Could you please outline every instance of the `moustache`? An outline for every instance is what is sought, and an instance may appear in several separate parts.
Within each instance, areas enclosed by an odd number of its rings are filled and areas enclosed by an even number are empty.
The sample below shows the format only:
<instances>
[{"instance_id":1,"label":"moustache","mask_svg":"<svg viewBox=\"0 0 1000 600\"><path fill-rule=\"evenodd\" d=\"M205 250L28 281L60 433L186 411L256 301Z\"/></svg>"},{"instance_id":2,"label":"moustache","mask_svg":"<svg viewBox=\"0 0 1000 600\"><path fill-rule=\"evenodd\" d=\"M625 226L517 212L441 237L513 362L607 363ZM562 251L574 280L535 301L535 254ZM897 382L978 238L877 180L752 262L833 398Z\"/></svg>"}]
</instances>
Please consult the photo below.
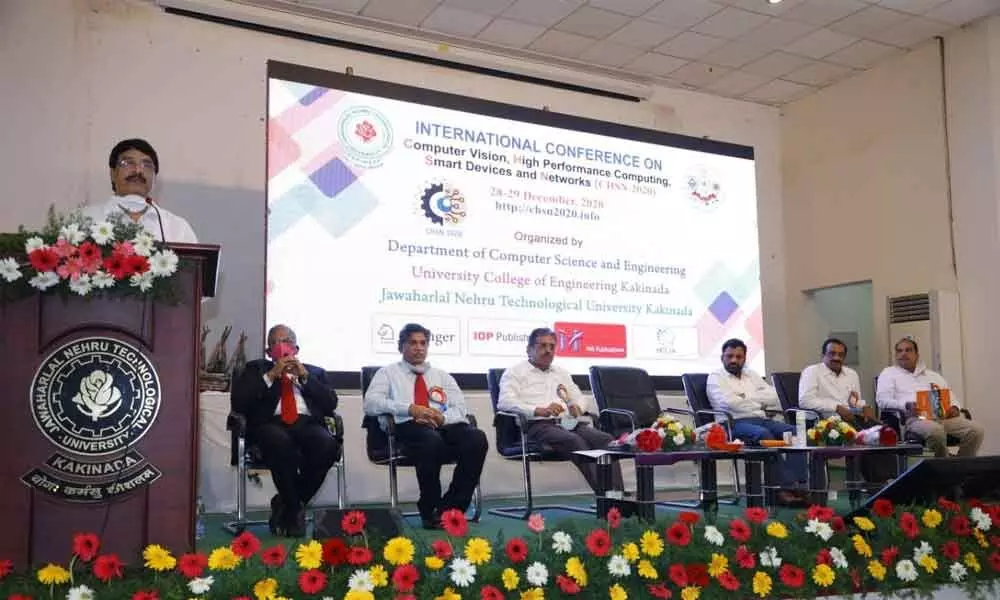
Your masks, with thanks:
<instances>
[{"instance_id":1,"label":"moustache","mask_svg":"<svg viewBox=\"0 0 1000 600\"><path fill-rule=\"evenodd\" d=\"M146 178L142 175L137 173L127 177L125 181L132 182L136 182L147 183Z\"/></svg>"}]
</instances>

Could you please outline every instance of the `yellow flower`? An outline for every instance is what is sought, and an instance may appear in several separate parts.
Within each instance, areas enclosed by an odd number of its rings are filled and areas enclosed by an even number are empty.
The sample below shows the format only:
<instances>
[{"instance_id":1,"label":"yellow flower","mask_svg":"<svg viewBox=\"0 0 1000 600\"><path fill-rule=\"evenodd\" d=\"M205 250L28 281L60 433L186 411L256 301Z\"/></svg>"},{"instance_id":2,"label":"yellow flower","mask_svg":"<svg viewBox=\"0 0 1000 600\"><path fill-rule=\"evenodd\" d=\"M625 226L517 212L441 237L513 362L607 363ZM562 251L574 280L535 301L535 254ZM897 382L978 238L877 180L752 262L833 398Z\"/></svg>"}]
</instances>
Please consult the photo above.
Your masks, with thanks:
<instances>
[{"instance_id":1,"label":"yellow flower","mask_svg":"<svg viewBox=\"0 0 1000 600\"><path fill-rule=\"evenodd\" d=\"M924 555L916 562L921 566L930 574L932 574L937 570L938 566L938 562L933 556L929 555Z\"/></svg>"},{"instance_id":2,"label":"yellow flower","mask_svg":"<svg viewBox=\"0 0 1000 600\"><path fill-rule=\"evenodd\" d=\"M942 522L943 518L941 514L937 509L929 508L924 511L921 517L921 520L924 525L929 528L935 528Z\"/></svg>"},{"instance_id":3,"label":"yellow flower","mask_svg":"<svg viewBox=\"0 0 1000 600\"><path fill-rule=\"evenodd\" d=\"M867 570L875 580L879 581L883 581L885 577L886 573L886 568L881 562L874 560L868 562Z\"/></svg>"},{"instance_id":4,"label":"yellow flower","mask_svg":"<svg viewBox=\"0 0 1000 600\"><path fill-rule=\"evenodd\" d=\"M506 590L511 591L517 588L519 584L519 577L516 571L511 568L507 568L502 572L501 579Z\"/></svg>"},{"instance_id":5,"label":"yellow flower","mask_svg":"<svg viewBox=\"0 0 1000 600\"><path fill-rule=\"evenodd\" d=\"M712 577L718 577L727 571L729 564L726 556L718 553L713 553L711 556L711 560L708 569L708 574Z\"/></svg>"},{"instance_id":6,"label":"yellow flower","mask_svg":"<svg viewBox=\"0 0 1000 600\"><path fill-rule=\"evenodd\" d=\"M768 574L762 571L756 571L752 580L752 588L753 592L762 598L768 597L772 589L772 579Z\"/></svg>"},{"instance_id":7,"label":"yellow flower","mask_svg":"<svg viewBox=\"0 0 1000 600\"><path fill-rule=\"evenodd\" d=\"M146 547L143 552L144 563L146 567L158 571L163 571L172 570L176 565L176 560L168 550L157 544L153 544Z\"/></svg>"},{"instance_id":8,"label":"yellow flower","mask_svg":"<svg viewBox=\"0 0 1000 600\"><path fill-rule=\"evenodd\" d=\"M984 549L989 548L989 544L986 539L985 536L980 529L976 528L973 531L973 535L978 544Z\"/></svg>"},{"instance_id":9,"label":"yellow flower","mask_svg":"<svg viewBox=\"0 0 1000 600\"><path fill-rule=\"evenodd\" d=\"M227 547L221 547L213 550L208 557L208 565L210 570L233 570L241 563L241 558L233 552L231 548Z\"/></svg>"},{"instance_id":10,"label":"yellow flower","mask_svg":"<svg viewBox=\"0 0 1000 600\"><path fill-rule=\"evenodd\" d=\"M829 565L823 564L819 564L812 570L812 580L818 585L822 587L828 587L834 582L835 574L833 570Z\"/></svg>"},{"instance_id":11,"label":"yellow flower","mask_svg":"<svg viewBox=\"0 0 1000 600\"><path fill-rule=\"evenodd\" d=\"M781 522L773 521L766 526L766 532L771 536L779 539L783 539L787 538L788 534L787 528Z\"/></svg>"},{"instance_id":12,"label":"yellow flower","mask_svg":"<svg viewBox=\"0 0 1000 600\"><path fill-rule=\"evenodd\" d=\"M640 546L643 553L655 558L661 555L664 549L664 544L660 536L656 531L648 530L642 534L640 541Z\"/></svg>"},{"instance_id":13,"label":"yellow flower","mask_svg":"<svg viewBox=\"0 0 1000 600\"><path fill-rule=\"evenodd\" d=\"M395 537L388 541L383 550L383 555L386 561L395 566L403 565L411 563L413 559L415 550L413 542L407 538L403 537Z\"/></svg>"},{"instance_id":14,"label":"yellow flower","mask_svg":"<svg viewBox=\"0 0 1000 600\"><path fill-rule=\"evenodd\" d=\"M37 578L39 582L45 585L53 585L64 584L70 580L70 572L61 566L50 563L37 571Z\"/></svg>"},{"instance_id":15,"label":"yellow flower","mask_svg":"<svg viewBox=\"0 0 1000 600\"><path fill-rule=\"evenodd\" d=\"M272 578L266 578L255 583L253 589L253 594L257 600L272 600L276 595L278 587L278 583L276 579Z\"/></svg>"},{"instance_id":16,"label":"yellow flower","mask_svg":"<svg viewBox=\"0 0 1000 600\"><path fill-rule=\"evenodd\" d=\"M389 578L387 570L380 564L376 564L369 569L369 574L375 587L384 587L388 585L388 580Z\"/></svg>"},{"instance_id":17,"label":"yellow flower","mask_svg":"<svg viewBox=\"0 0 1000 600\"><path fill-rule=\"evenodd\" d=\"M649 560L643 559L639 561L637 569L639 576L648 579L657 579L658 575L657 571Z\"/></svg>"},{"instance_id":18,"label":"yellow flower","mask_svg":"<svg viewBox=\"0 0 1000 600\"><path fill-rule=\"evenodd\" d=\"M853 518L853 522L863 531L873 531L876 527L875 523L870 519L866 517L857 516Z\"/></svg>"},{"instance_id":19,"label":"yellow flower","mask_svg":"<svg viewBox=\"0 0 1000 600\"><path fill-rule=\"evenodd\" d=\"M322 563L322 547L320 543L314 539L305 544L300 544L296 550L295 556L298 566L302 569L317 569L321 567Z\"/></svg>"},{"instance_id":20,"label":"yellow flower","mask_svg":"<svg viewBox=\"0 0 1000 600\"><path fill-rule=\"evenodd\" d=\"M586 587L588 580L587 572L581 560L577 557L571 557L566 561L565 568L567 575L577 583L580 587Z\"/></svg>"},{"instance_id":21,"label":"yellow flower","mask_svg":"<svg viewBox=\"0 0 1000 600\"><path fill-rule=\"evenodd\" d=\"M686 586L681 591L681 600L697 600L700 596L700 588L696 586Z\"/></svg>"},{"instance_id":22,"label":"yellow flower","mask_svg":"<svg viewBox=\"0 0 1000 600\"><path fill-rule=\"evenodd\" d=\"M344 600L375 600L374 594L370 591L366 590L350 590L344 595Z\"/></svg>"},{"instance_id":23,"label":"yellow flower","mask_svg":"<svg viewBox=\"0 0 1000 600\"><path fill-rule=\"evenodd\" d=\"M630 542L623 546L622 551L622 556L630 563L634 563L639 559L640 555L638 546L634 543Z\"/></svg>"},{"instance_id":24,"label":"yellow flower","mask_svg":"<svg viewBox=\"0 0 1000 600\"><path fill-rule=\"evenodd\" d=\"M521 592L520 596L520 600L544 600L544 589L535 587Z\"/></svg>"},{"instance_id":25,"label":"yellow flower","mask_svg":"<svg viewBox=\"0 0 1000 600\"><path fill-rule=\"evenodd\" d=\"M465 559L475 565L483 564L489 561L491 557L491 549L490 544L485 538L477 537L468 539L465 548Z\"/></svg>"},{"instance_id":26,"label":"yellow flower","mask_svg":"<svg viewBox=\"0 0 1000 600\"><path fill-rule=\"evenodd\" d=\"M457 593L450 587L446 587L442 594L435 597L435 600L461 600L461 596Z\"/></svg>"},{"instance_id":27,"label":"yellow flower","mask_svg":"<svg viewBox=\"0 0 1000 600\"><path fill-rule=\"evenodd\" d=\"M872 550L870 546L864 538L864 537L859 534L855 534L852 538L853 546L856 552L861 556L869 558L872 556Z\"/></svg>"},{"instance_id":28,"label":"yellow flower","mask_svg":"<svg viewBox=\"0 0 1000 600\"><path fill-rule=\"evenodd\" d=\"M429 569L436 571L441 569L444 565L444 561L438 557L433 555L425 556L424 562L425 566Z\"/></svg>"},{"instance_id":29,"label":"yellow flower","mask_svg":"<svg viewBox=\"0 0 1000 600\"><path fill-rule=\"evenodd\" d=\"M981 571L981 566L975 554L971 552L967 552L963 557L963 561L966 566L972 570L977 573Z\"/></svg>"},{"instance_id":30,"label":"yellow flower","mask_svg":"<svg viewBox=\"0 0 1000 600\"><path fill-rule=\"evenodd\" d=\"M609 595L611 600L626 600L628 596L627 592L619 584L615 584L609 588Z\"/></svg>"}]
</instances>

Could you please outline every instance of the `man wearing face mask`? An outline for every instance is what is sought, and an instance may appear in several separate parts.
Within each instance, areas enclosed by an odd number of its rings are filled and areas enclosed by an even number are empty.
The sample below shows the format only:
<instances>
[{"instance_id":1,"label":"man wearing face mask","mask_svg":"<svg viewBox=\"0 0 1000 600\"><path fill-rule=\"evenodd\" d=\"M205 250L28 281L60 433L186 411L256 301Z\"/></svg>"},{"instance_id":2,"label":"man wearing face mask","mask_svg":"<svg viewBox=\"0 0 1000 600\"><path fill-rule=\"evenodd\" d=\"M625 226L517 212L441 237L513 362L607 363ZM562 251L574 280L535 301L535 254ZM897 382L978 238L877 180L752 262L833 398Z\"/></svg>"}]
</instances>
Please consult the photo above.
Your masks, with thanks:
<instances>
[{"instance_id":1,"label":"man wearing face mask","mask_svg":"<svg viewBox=\"0 0 1000 600\"><path fill-rule=\"evenodd\" d=\"M269 522L272 533L302 538L305 534L304 508L320 488L329 470L339 457L341 446L326 426L325 417L334 415L338 400L335 392L327 381L325 369L299 362L295 332L285 325L276 325L268 331L266 352L272 360L263 359L251 361L233 385L231 395L232 410L246 417L248 441L259 446L278 492L271 500L272 513Z\"/></svg>"},{"instance_id":2,"label":"man wearing face mask","mask_svg":"<svg viewBox=\"0 0 1000 600\"><path fill-rule=\"evenodd\" d=\"M113 196L104 203L85 207L82 214L98 222L119 218L128 219L143 226L145 230L158 240L175 243L197 243L197 238L193 230L186 220L164 208L151 197L157 175L159 171L159 160L156 152L147 141L140 139L127 139L118 143L111 151L108 162Z\"/></svg>"}]
</instances>

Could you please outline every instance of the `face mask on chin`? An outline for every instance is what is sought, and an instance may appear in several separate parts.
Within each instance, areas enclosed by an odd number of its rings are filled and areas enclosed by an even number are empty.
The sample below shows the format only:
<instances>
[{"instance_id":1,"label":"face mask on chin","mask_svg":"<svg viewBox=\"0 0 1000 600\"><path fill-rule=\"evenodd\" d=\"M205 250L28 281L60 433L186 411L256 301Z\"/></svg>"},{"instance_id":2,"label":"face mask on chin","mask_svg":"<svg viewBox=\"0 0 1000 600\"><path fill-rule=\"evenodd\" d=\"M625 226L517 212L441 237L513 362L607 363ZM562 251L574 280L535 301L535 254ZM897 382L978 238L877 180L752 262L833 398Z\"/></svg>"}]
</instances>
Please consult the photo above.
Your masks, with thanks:
<instances>
[{"instance_id":1,"label":"face mask on chin","mask_svg":"<svg viewBox=\"0 0 1000 600\"><path fill-rule=\"evenodd\" d=\"M147 206L146 200L144 197L134 194L131 194L123 196L118 196L115 198L118 205L124 209L131 212L136 212L144 210Z\"/></svg>"}]
</instances>

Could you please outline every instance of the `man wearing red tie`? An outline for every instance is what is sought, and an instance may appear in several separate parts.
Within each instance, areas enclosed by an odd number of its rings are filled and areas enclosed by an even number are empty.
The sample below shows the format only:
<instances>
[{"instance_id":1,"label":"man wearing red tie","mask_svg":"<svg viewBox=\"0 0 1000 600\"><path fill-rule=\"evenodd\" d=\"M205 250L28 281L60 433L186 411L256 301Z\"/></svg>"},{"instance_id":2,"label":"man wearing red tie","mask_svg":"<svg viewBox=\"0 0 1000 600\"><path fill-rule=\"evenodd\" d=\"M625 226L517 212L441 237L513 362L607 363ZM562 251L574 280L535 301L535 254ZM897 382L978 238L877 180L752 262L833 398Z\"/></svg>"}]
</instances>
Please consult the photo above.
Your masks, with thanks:
<instances>
[{"instance_id":1,"label":"man wearing red tie","mask_svg":"<svg viewBox=\"0 0 1000 600\"><path fill-rule=\"evenodd\" d=\"M249 362L243 372L234 383L231 394L232 410L246 417L248 441L258 446L271 473L278 494L272 498L270 525L272 533L298 537L305 536L304 508L320 488L329 470L339 457L341 446L325 424L325 416L333 416L337 403L337 395L326 379L326 372L321 368L299 362L295 332L285 325L276 325L268 332L266 353L274 360L261 359Z\"/></svg>"},{"instance_id":2,"label":"man wearing red tie","mask_svg":"<svg viewBox=\"0 0 1000 600\"><path fill-rule=\"evenodd\" d=\"M367 415L393 414L396 425L396 437L415 466L420 492L418 507L425 529L438 528L442 511L454 508L466 512L479 481L488 447L487 438L483 432L469 423L463 394L452 376L443 370L433 368L426 361L431 332L419 324L410 323L403 327L398 337L398 348L402 355L402 361L383 367L375 374L364 398L364 410ZM450 459L458 460L447 493L441 496L440 467Z\"/></svg>"}]
</instances>

